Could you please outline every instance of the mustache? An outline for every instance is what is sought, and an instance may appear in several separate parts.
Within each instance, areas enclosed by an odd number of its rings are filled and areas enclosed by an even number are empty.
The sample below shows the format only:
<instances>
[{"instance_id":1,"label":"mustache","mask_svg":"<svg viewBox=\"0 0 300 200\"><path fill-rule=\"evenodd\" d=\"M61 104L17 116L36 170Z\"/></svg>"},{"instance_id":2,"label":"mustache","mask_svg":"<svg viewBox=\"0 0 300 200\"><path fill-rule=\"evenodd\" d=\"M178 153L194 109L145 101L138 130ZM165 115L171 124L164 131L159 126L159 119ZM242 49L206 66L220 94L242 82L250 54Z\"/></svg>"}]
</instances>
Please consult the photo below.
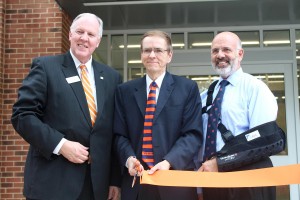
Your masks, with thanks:
<instances>
[{"instance_id":1,"label":"mustache","mask_svg":"<svg viewBox=\"0 0 300 200\"><path fill-rule=\"evenodd\" d=\"M225 62L229 64L230 64L230 60L225 58L221 58L223 59L216 59L216 62L215 62L217 66L220 62Z\"/></svg>"}]
</instances>

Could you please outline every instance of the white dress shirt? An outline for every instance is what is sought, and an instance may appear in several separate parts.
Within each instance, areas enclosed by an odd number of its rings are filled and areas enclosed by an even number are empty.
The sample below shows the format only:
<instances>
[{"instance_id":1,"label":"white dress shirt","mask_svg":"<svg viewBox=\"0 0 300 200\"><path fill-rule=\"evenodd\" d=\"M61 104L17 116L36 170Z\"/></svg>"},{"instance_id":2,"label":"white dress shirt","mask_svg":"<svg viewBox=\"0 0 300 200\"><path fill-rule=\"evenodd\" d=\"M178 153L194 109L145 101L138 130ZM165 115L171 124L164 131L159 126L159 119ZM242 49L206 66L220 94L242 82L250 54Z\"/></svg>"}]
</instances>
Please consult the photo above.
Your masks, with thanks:
<instances>
[{"instance_id":1,"label":"white dress shirt","mask_svg":"<svg viewBox=\"0 0 300 200\"><path fill-rule=\"evenodd\" d=\"M159 76L156 80L153 80L147 75L146 76L146 84L147 98L150 91L150 84L154 81L156 82L154 83L156 83L158 87L156 89L156 103L159 95L159 94L163 79L165 75L165 71L163 74Z\"/></svg>"}]
</instances>

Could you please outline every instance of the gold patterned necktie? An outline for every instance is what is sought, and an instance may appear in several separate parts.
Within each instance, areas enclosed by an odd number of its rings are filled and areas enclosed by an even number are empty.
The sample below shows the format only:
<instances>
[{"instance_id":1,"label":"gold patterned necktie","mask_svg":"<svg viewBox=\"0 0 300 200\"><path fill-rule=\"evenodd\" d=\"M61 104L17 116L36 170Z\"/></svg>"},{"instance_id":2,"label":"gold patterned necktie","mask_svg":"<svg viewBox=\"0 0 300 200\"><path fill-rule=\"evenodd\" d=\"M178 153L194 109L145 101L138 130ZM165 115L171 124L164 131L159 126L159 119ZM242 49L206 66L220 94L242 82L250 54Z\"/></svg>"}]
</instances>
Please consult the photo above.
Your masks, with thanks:
<instances>
[{"instance_id":1,"label":"gold patterned necktie","mask_svg":"<svg viewBox=\"0 0 300 200\"><path fill-rule=\"evenodd\" d=\"M95 101L92 90L90 82L88 78L87 69L85 65L81 65L80 67L81 71L82 84L83 86L87 101L90 115L92 124L93 127L97 116L97 113Z\"/></svg>"}]
</instances>

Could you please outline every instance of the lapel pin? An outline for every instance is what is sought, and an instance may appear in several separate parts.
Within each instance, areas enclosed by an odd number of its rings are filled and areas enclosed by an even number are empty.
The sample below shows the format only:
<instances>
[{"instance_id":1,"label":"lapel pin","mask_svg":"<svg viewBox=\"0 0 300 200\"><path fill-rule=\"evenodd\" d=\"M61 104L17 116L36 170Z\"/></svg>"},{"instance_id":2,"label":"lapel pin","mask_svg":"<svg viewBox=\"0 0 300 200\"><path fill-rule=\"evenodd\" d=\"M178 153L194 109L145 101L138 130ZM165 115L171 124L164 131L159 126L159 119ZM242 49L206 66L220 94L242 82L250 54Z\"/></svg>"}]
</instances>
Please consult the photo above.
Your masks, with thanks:
<instances>
[{"instance_id":1,"label":"lapel pin","mask_svg":"<svg viewBox=\"0 0 300 200\"><path fill-rule=\"evenodd\" d=\"M100 75L100 79L103 80L105 78L101 76Z\"/></svg>"}]
</instances>

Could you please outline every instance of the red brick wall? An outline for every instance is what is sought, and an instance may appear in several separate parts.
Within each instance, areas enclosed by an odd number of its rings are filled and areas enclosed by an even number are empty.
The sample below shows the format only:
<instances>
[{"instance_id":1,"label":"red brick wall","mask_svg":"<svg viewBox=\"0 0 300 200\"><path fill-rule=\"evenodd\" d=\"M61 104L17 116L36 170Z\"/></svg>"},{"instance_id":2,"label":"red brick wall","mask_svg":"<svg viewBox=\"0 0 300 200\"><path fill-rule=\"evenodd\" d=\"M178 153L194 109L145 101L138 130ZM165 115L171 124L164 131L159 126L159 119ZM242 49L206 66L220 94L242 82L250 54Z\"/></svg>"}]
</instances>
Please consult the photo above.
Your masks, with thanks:
<instances>
[{"instance_id":1,"label":"red brick wall","mask_svg":"<svg viewBox=\"0 0 300 200\"><path fill-rule=\"evenodd\" d=\"M68 51L70 47L69 38L69 33L71 22L72 22L70 18L66 13L62 13L62 42L61 46L62 48L62 52L64 52Z\"/></svg>"},{"instance_id":2,"label":"red brick wall","mask_svg":"<svg viewBox=\"0 0 300 200\"><path fill-rule=\"evenodd\" d=\"M3 112L2 106L3 108L3 81L4 83L3 74L3 60L4 52L3 54L4 48L4 14L5 5L4 0L0 0L0 199L2 199L1 196L2 198L3 189L1 189L5 186L2 183L2 176L1 172L3 171L2 164L2 150L3 152L2 143L2 132L3 122L2 118Z\"/></svg>"},{"instance_id":3,"label":"red brick wall","mask_svg":"<svg viewBox=\"0 0 300 200\"><path fill-rule=\"evenodd\" d=\"M28 145L14 130L10 122L11 112L11 108L17 97L17 91L23 79L28 73L31 63L32 58L43 55L52 55L62 53L69 49L68 32L71 21L67 14L62 11L54 0L0 0L0 116L0 166L1 170L0 175L0 200L17 200L24 199L22 194L23 186L23 176L24 164L26 157Z\"/></svg>"}]
</instances>

